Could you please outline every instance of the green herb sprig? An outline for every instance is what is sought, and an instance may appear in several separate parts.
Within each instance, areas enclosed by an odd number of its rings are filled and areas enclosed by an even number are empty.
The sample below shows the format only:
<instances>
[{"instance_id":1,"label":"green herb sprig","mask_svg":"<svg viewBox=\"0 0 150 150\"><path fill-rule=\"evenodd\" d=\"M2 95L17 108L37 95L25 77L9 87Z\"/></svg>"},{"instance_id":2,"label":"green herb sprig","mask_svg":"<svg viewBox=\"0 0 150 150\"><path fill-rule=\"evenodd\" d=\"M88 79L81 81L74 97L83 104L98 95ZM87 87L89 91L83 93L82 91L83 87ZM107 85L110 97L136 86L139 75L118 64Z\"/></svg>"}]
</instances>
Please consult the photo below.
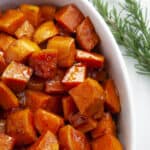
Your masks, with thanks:
<instances>
[{"instance_id":1,"label":"green herb sprig","mask_svg":"<svg viewBox=\"0 0 150 150\"><path fill-rule=\"evenodd\" d=\"M124 3L120 4L121 11L116 11L118 10L114 7L111 9L109 9L109 6L107 2L103 2L103 0L92 0L93 5L95 6L97 10L104 18L107 24L108 24L118 43L126 48L125 51L125 55L129 56L138 61L135 65L137 72L144 74L150 75L150 28L148 27L149 23L147 17L147 10L145 10L145 14L144 14L140 3L139 3L135 0L125 0Z\"/></svg>"}]
</instances>

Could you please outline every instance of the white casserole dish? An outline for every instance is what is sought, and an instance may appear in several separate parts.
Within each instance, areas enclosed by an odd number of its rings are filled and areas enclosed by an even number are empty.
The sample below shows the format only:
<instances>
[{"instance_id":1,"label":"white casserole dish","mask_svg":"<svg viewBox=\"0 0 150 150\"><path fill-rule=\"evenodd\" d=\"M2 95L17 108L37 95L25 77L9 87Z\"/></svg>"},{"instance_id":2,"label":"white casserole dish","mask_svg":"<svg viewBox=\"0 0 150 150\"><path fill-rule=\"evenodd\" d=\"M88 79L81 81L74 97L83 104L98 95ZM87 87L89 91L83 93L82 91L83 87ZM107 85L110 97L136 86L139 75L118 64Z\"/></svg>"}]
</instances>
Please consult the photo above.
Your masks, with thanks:
<instances>
[{"instance_id":1,"label":"white casserole dish","mask_svg":"<svg viewBox=\"0 0 150 150\"><path fill-rule=\"evenodd\" d=\"M112 77L115 81L120 96L122 109L121 113L119 117L119 122L118 126L119 130L119 135L122 142L124 146L124 150L136 150L135 146L135 142L134 128L135 130L134 123L133 110L132 103L133 101L130 88L127 72L124 62L119 49L109 29L105 23L103 19L92 6L87 0L1 0L0 3L0 8L2 9L6 9L15 7L22 3L44 4L52 4L60 6L70 3L74 3L85 15L90 17L93 23L98 34L101 38L101 46L102 48L101 53L103 53L106 58L108 62L110 73Z\"/></svg>"}]
</instances>

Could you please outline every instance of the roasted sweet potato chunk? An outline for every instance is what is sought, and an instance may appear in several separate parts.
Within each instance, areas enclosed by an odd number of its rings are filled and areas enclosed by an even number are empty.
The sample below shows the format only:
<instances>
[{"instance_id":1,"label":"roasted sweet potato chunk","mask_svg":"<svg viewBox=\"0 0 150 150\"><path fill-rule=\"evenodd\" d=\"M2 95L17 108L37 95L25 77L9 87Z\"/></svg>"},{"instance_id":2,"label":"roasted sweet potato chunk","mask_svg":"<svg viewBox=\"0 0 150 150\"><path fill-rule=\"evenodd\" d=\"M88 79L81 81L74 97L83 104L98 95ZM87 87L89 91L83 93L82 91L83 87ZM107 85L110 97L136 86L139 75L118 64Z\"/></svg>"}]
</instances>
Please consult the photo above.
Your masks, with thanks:
<instances>
[{"instance_id":1,"label":"roasted sweet potato chunk","mask_svg":"<svg viewBox=\"0 0 150 150\"><path fill-rule=\"evenodd\" d=\"M31 53L35 52L40 51L40 49L38 45L30 40L26 38L22 38L24 39L19 39L13 42L9 47L5 53L6 60L9 64L12 61L22 62L26 60Z\"/></svg>"},{"instance_id":2,"label":"roasted sweet potato chunk","mask_svg":"<svg viewBox=\"0 0 150 150\"><path fill-rule=\"evenodd\" d=\"M29 64L33 69L35 71L35 75L40 76L38 77L49 79L53 78L56 74L57 68L57 59L58 53L56 49L47 49L40 52L37 52L32 54L29 59Z\"/></svg>"},{"instance_id":3,"label":"roasted sweet potato chunk","mask_svg":"<svg viewBox=\"0 0 150 150\"><path fill-rule=\"evenodd\" d=\"M78 27L77 30L77 32L76 39L78 43L83 50L90 51L98 44L99 40L99 38L95 31L95 30L89 18L87 16Z\"/></svg>"},{"instance_id":4,"label":"roasted sweet potato chunk","mask_svg":"<svg viewBox=\"0 0 150 150\"><path fill-rule=\"evenodd\" d=\"M0 134L0 150L13 150L15 142L15 139L5 134L1 133Z\"/></svg>"},{"instance_id":5,"label":"roasted sweet potato chunk","mask_svg":"<svg viewBox=\"0 0 150 150\"><path fill-rule=\"evenodd\" d=\"M27 38L31 38L34 32L34 26L33 28L32 24L29 24L31 23L27 20L25 20L23 24L16 30L15 35L17 38L21 38L26 37Z\"/></svg>"},{"instance_id":6,"label":"roasted sweet potato chunk","mask_svg":"<svg viewBox=\"0 0 150 150\"><path fill-rule=\"evenodd\" d=\"M106 150L123 150L123 148L121 144L117 138L111 135L104 135L103 137L99 138L92 142L92 149L95 150L101 150L99 149Z\"/></svg>"},{"instance_id":7,"label":"roasted sweet potato chunk","mask_svg":"<svg viewBox=\"0 0 150 150\"><path fill-rule=\"evenodd\" d=\"M1 50L0 52L0 74L2 74L5 69L7 65L4 57L4 54Z\"/></svg>"},{"instance_id":8,"label":"roasted sweet potato chunk","mask_svg":"<svg viewBox=\"0 0 150 150\"><path fill-rule=\"evenodd\" d=\"M117 92L116 88L114 84L113 80L109 79L110 80L107 80L105 84L105 88L106 98L105 103L109 110L113 113L119 113L121 111L120 100L118 95Z\"/></svg>"},{"instance_id":9,"label":"roasted sweet potato chunk","mask_svg":"<svg viewBox=\"0 0 150 150\"><path fill-rule=\"evenodd\" d=\"M99 120L97 127L97 128L92 131L92 136L93 138L97 138L102 136L106 134L109 134L116 135L116 128L115 123L112 118L110 114L109 113L105 113L103 117Z\"/></svg>"},{"instance_id":10,"label":"roasted sweet potato chunk","mask_svg":"<svg viewBox=\"0 0 150 150\"><path fill-rule=\"evenodd\" d=\"M67 5L61 8L56 12L55 17L55 18L59 23L60 24L69 31L72 32L76 32L76 30L77 26L81 23L84 18L83 14L81 12L75 5L71 4L70 4L68 5Z\"/></svg>"},{"instance_id":11,"label":"roasted sweet potato chunk","mask_svg":"<svg viewBox=\"0 0 150 150\"><path fill-rule=\"evenodd\" d=\"M75 129L71 126L69 125L65 125L67 126L62 127L59 132L59 136L60 146L62 149L73 150L90 150L90 147L88 142L86 138L83 133Z\"/></svg>"},{"instance_id":12,"label":"roasted sweet potato chunk","mask_svg":"<svg viewBox=\"0 0 150 150\"><path fill-rule=\"evenodd\" d=\"M25 18L24 14L19 10L15 10L15 9L13 10L9 10L4 13L0 19L0 30L7 33L11 34L15 34L14 33L20 25L24 22Z\"/></svg>"},{"instance_id":13,"label":"roasted sweet potato chunk","mask_svg":"<svg viewBox=\"0 0 150 150\"><path fill-rule=\"evenodd\" d=\"M28 109L24 109L26 110L20 110L16 112L10 114L7 119L7 125L6 129L8 134L13 137L15 138L16 142L17 145L21 145L30 144L36 140L37 139L35 131L33 125L32 114L30 110Z\"/></svg>"},{"instance_id":14,"label":"roasted sweet potato chunk","mask_svg":"<svg viewBox=\"0 0 150 150\"><path fill-rule=\"evenodd\" d=\"M81 50L77 50L76 60L79 62L81 62L90 67L96 68L103 67L104 63L104 56L103 56L99 54L86 52Z\"/></svg>"},{"instance_id":15,"label":"roasted sweet potato chunk","mask_svg":"<svg viewBox=\"0 0 150 150\"><path fill-rule=\"evenodd\" d=\"M46 47L51 48L53 48L58 50L58 65L61 67L69 67L73 65L75 58L76 52L74 39L70 37L54 36L56 37L54 37L48 41L48 46Z\"/></svg>"},{"instance_id":16,"label":"roasted sweet potato chunk","mask_svg":"<svg viewBox=\"0 0 150 150\"><path fill-rule=\"evenodd\" d=\"M19 105L18 99L17 98L14 94L13 92L12 94L12 92L4 83L0 82L0 105L2 108L8 110L6 109L10 109L14 107L18 107Z\"/></svg>"},{"instance_id":17,"label":"roasted sweet potato chunk","mask_svg":"<svg viewBox=\"0 0 150 150\"><path fill-rule=\"evenodd\" d=\"M40 8L36 5L26 4L24 4L20 6L21 11L23 12L27 20L29 20L29 21L33 26L37 27L39 24L41 20L41 15Z\"/></svg>"},{"instance_id":18,"label":"roasted sweet potato chunk","mask_svg":"<svg viewBox=\"0 0 150 150\"><path fill-rule=\"evenodd\" d=\"M84 82L86 75L86 66L82 64L78 63L78 64L73 65L67 72L62 81L62 82L65 86L67 89L73 88L74 87Z\"/></svg>"},{"instance_id":19,"label":"roasted sweet potato chunk","mask_svg":"<svg viewBox=\"0 0 150 150\"><path fill-rule=\"evenodd\" d=\"M92 116L93 115L97 112L98 112L101 107L102 104L103 106L103 101L104 91L100 84L97 81L90 78L87 78L84 82L73 88L69 91L70 95L73 97L74 101L80 112L80 113L88 116Z\"/></svg>"},{"instance_id":20,"label":"roasted sweet potato chunk","mask_svg":"<svg viewBox=\"0 0 150 150\"><path fill-rule=\"evenodd\" d=\"M19 63L13 62L11 62L4 71L2 75L2 81L10 88L14 91L17 92L23 91L25 88L32 74L32 69L27 66L24 65Z\"/></svg>"},{"instance_id":21,"label":"roasted sweet potato chunk","mask_svg":"<svg viewBox=\"0 0 150 150\"><path fill-rule=\"evenodd\" d=\"M35 113L34 118L34 122L36 127L40 134L41 134L46 131L49 130L55 134L57 133L61 126L62 127L64 124L64 120L60 117L52 113L46 111L42 109L38 109Z\"/></svg>"},{"instance_id":22,"label":"roasted sweet potato chunk","mask_svg":"<svg viewBox=\"0 0 150 150\"><path fill-rule=\"evenodd\" d=\"M35 32L33 37L35 42L39 44L52 37L58 34L59 31L58 30L53 21L49 21L45 22L39 26Z\"/></svg>"},{"instance_id":23,"label":"roasted sweet potato chunk","mask_svg":"<svg viewBox=\"0 0 150 150\"><path fill-rule=\"evenodd\" d=\"M46 132L41 136L40 137L28 150L59 150L59 144L57 139L53 133L49 131Z\"/></svg>"}]
</instances>

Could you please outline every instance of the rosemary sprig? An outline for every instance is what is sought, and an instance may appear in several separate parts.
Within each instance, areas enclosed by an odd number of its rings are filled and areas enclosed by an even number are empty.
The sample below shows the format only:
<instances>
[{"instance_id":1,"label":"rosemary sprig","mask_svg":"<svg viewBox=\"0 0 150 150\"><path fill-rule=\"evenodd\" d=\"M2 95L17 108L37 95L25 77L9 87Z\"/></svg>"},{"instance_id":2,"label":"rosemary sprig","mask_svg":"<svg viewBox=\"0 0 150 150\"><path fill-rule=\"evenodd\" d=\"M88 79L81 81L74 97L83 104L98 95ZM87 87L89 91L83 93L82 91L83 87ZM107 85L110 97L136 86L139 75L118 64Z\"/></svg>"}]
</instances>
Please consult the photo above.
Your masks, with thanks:
<instances>
[{"instance_id":1,"label":"rosemary sprig","mask_svg":"<svg viewBox=\"0 0 150 150\"><path fill-rule=\"evenodd\" d=\"M107 2L103 2L103 0L92 0L93 5L95 6L98 11L104 18L107 24L108 24L112 31L118 43L126 48L125 53L125 55L129 56L138 61L135 65L137 72L144 74L150 75L150 29L148 26L147 11L146 12L144 16L144 14L141 5L135 0L127 0L122 4L120 4L121 10L122 11L116 11L118 10L114 7L110 10Z\"/></svg>"}]
</instances>

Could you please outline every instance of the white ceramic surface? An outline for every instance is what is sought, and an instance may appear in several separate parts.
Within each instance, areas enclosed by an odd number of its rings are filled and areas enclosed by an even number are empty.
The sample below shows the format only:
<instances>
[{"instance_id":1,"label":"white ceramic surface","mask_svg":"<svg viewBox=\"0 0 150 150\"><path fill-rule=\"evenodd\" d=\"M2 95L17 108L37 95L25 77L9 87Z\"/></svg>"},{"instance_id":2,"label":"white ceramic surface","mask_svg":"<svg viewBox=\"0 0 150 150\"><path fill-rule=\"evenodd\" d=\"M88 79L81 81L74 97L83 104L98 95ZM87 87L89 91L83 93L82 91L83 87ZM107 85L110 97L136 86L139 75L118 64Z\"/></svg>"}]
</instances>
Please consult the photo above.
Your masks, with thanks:
<instances>
[{"instance_id":1,"label":"white ceramic surface","mask_svg":"<svg viewBox=\"0 0 150 150\"><path fill-rule=\"evenodd\" d=\"M44 4L53 4L61 6L70 3L72 3L76 4L79 8L85 15L90 17L95 27L98 34L101 38L101 51L105 56L107 61L108 61L110 72L117 86L121 100L122 111L119 117L119 135L122 142L124 146L124 150L136 150L134 142L135 140L135 135L134 128L135 130L134 121L133 110L132 97L132 93L130 88L128 76L125 64L124 63L122 56L114 39L109 29L105 23L103 19L92 6L91 4L86 1L88 0L0 0L0 9L5 9L15 7L22 3Z\"/></svg>"}]
</instances>

